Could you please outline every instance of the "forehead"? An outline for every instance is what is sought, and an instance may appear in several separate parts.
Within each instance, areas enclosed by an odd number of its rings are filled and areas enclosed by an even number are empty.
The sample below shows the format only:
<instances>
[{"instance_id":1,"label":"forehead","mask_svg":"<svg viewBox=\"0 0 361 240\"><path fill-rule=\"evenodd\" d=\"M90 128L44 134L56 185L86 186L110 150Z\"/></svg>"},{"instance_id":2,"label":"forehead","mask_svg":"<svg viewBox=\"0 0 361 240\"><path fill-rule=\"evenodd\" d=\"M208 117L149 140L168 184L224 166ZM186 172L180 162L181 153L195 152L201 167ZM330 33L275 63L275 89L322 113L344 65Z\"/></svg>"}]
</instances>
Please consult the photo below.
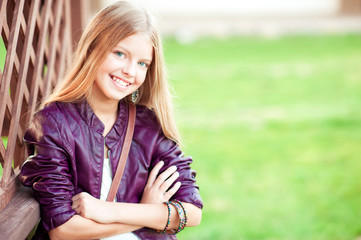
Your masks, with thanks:
<instances>
[{"instance_id":1,"label":"forehead","mask_svg":"<svg viewBox=\"0 0 361 240\"><path fill-rule=\"evenodd\" d=\"M151 40L147 34L143 33L137 33L132 35L131 35L126 38L121 40L116 46L117 47L121 48L129 52L128 54L130 54L139 58L152 59L153 53L153 45Z\"/></svg>"}]
</instances>

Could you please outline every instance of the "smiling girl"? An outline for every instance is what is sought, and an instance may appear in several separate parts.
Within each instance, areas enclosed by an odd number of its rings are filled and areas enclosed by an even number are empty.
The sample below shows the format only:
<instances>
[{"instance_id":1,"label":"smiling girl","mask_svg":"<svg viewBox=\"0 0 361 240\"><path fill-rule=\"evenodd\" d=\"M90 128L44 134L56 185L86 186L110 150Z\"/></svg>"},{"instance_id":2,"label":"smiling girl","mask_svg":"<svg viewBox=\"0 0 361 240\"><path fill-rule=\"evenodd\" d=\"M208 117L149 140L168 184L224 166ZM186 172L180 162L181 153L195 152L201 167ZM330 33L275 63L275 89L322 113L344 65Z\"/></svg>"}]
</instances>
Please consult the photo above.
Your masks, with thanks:
<instances>
[{"instance_id":1,"label":"smiling girl","mask_svg":"<svg viewBox=\"0 0 361 240\"><path fill-rule=\"evenodd\" d=\"M96 16L85 30L75 53L72 66L62 82L34 116L32 124L25 134L24 139L28 147L29 157L21 169L21 180L24 185L31 186L41 207L41 222L35 235L36 239L92 239L98 238L117 239L176 239L175 234L187 226L196 226L201 222L202 203L195 180L195 172L190 167L192 159L183 155L178 145L180 140L172 115L171 99L166 78L161 41L150 15L143 9L126 1L120 1L102 10ZM106 201L121 153L128 123L129 108L136 104L135 127L129 153L119 187L116 191L115 201Z\"/></svg>"}]
</instances>

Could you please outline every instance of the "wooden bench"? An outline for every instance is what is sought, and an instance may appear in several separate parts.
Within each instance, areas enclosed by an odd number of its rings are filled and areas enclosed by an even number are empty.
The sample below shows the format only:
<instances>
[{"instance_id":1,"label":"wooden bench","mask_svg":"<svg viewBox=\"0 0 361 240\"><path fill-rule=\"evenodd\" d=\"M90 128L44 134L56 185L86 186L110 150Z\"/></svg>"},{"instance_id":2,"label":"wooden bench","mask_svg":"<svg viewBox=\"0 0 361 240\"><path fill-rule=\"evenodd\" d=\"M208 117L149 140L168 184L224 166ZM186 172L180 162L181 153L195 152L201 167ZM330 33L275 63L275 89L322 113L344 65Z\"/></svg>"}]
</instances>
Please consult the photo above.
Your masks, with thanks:
<instances>
[{"instance_id":1,"label":"wooden bench","mask_svg":"<svg viewBox=\"0 0 361 240\"><path fill-rule=\"evenodd\" d=\"M0 48L0 134L1 138L0 145L0 174L1 178L0 187L0 239L26 239L29 234L39 221L40 217L39 204L33 199L31 189L21 186L18 176L22 163L26 160L27 154L22 140L25 131L40 102L48 96L50 92L62 76L71 59L73 46L79 38L83 23L83 15L84 0L0 0L0 27L1 31Z\"/></svg>"}]
</instances>

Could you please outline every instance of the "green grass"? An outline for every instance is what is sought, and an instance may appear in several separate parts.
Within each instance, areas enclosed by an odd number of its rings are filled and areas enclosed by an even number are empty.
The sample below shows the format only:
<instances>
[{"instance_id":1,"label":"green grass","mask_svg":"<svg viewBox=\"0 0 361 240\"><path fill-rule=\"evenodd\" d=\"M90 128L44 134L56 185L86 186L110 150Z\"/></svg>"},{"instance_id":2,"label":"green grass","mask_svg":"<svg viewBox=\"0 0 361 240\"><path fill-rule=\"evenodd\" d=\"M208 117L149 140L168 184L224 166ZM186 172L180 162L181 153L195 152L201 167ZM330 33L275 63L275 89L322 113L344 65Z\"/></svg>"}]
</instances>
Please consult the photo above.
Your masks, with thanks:
<instances>
[{"instance_id":1,"label":"green grass","mask_svg":"<svg viewBox=\"0 0 361 240\"><path fill-rule=\"evenodd\" d=\"M5 60L6 52L6 50L5 45L3 41L2 37L0 37L0 69L2 73L4 69Z\"/></svg>"},{"instance_id":2,"label":"green grass","mask_svg":"<svg viewBox=\"0 0 361 240\"><path fill-rule=\"evenodd\" d=\"M296 36L270 40L257 38L201 39L189 45L181 45L171 39L165 40L165 53L171 81L176 93L177 118L185 143L185 153L194 156L193 168L198 171L197 180L204 203L203 218L200 226L188 229L179 234L179 239L245 239L250 240L275 239L300 240L309 239L326 240L357 239L361 234L361 208L360 199L361 193L360 162L361 128L360 114L361 98L361 35L341 36Z\"/></svg>"},{"instance_id":3,"label":"green grass","mask_svg":"<svg viewBox=\"0 0 361 240\"><path fill-rule=\"evenodd\" d=\"M2 141L6 149L7 146L8 137L7 139L7 137L1 137L1 141ZM1 179L3 171L3 167L0 163L0 179Z\"/></svg>"}]
</instances>

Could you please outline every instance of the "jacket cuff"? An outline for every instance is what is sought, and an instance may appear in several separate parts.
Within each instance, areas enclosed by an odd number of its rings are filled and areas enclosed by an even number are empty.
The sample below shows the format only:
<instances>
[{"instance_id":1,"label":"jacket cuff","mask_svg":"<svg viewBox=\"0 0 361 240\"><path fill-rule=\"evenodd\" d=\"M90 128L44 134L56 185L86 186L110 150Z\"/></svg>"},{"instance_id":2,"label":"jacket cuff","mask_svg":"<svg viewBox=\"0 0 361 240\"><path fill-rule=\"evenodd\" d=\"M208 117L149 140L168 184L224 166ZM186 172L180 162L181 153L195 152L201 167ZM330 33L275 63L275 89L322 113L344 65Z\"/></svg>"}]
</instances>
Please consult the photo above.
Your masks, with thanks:
<instances>
[{"instance_id":1,"label":"jacket cuff","mask_svg":"<svg viewBox=\"0 0 361 240\"><path fill-rule=\"evenodd\" d=\"M70 218L76 214L76 211L72 209L72 210L58 214L47 219L43 218L42 219L42 223L45 230L49 232L51 230L63 224L69 220Z\"/></svg>"},{"instance_id":2,"label":"jacket cuff","mask_svg":"<svg viewBox=\"0 0 361 240\"><path fill-rule=\"evenodd\" d=\"M175 199L180 200L178 201L189 203L194 205L200 208L201 210L203 207L203 203L200 195L198 189L193 189L190 191L182 191L182 193L180 194L176 194L171 198Z\"/></svg>"}]
</instances>

